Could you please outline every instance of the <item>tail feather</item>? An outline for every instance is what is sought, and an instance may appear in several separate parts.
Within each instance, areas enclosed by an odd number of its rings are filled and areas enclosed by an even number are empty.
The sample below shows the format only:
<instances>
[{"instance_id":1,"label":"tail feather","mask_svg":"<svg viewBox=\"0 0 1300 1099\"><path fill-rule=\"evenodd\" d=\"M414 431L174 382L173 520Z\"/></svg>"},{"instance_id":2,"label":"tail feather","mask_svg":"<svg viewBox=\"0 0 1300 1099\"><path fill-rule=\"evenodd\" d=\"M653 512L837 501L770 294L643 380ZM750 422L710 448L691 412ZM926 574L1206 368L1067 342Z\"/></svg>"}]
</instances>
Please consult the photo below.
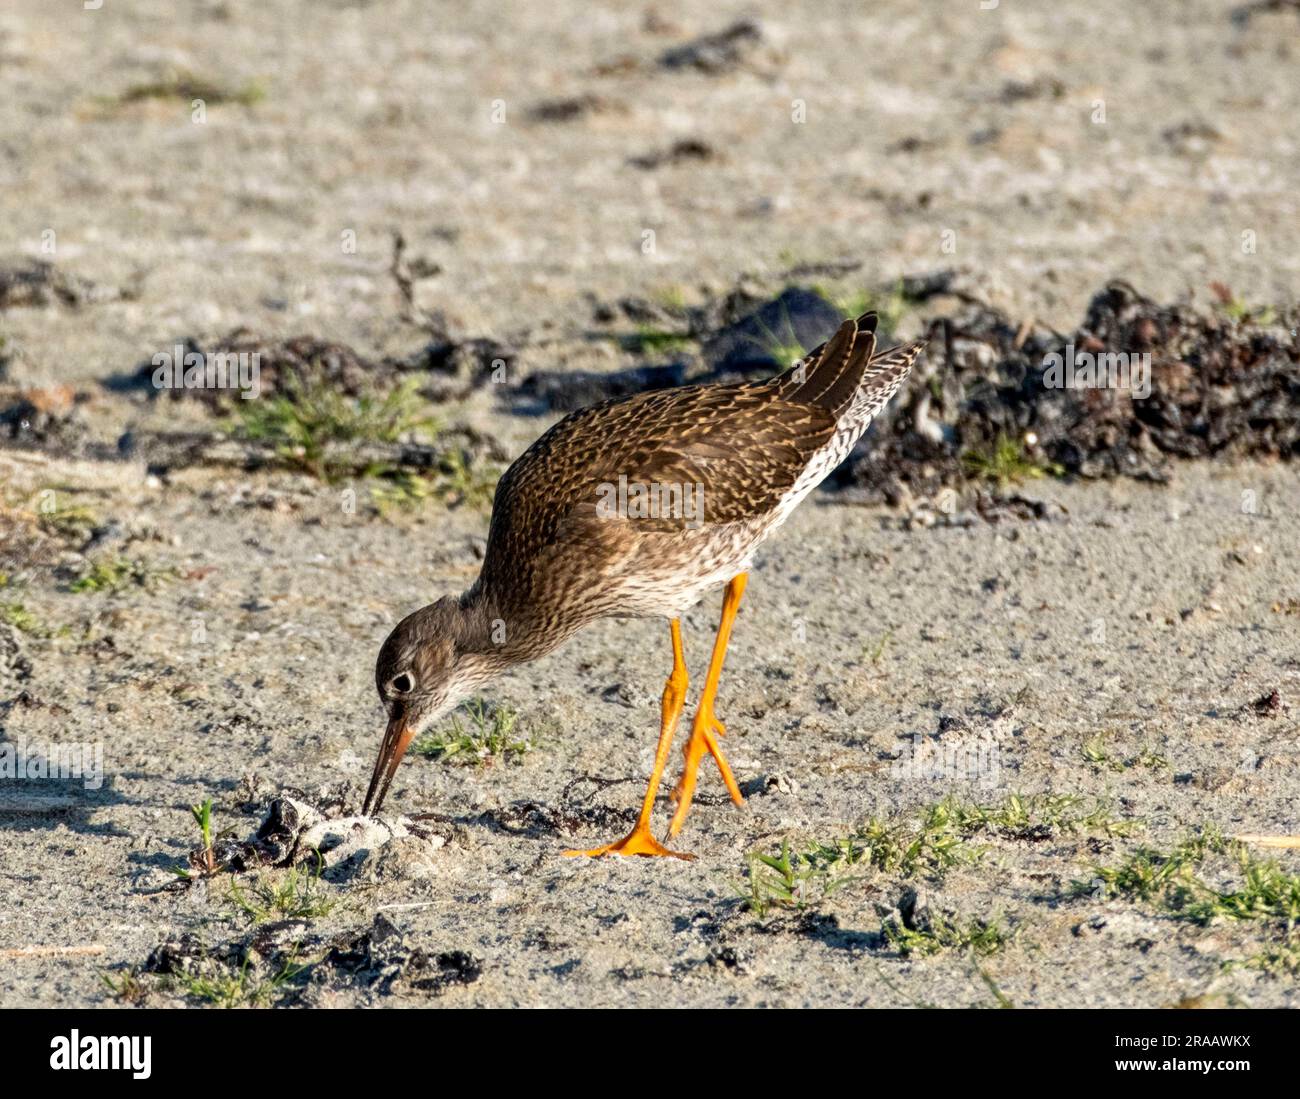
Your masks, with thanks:
<instances>
[{"instance_id":1,"label":"tail feather","mask_svg":"<svg viewBox=\"0 0 1300 1099\"><path fill-rule=\"evenodd\" d=\"M774 381L783 399L816 405L833 413L837 419L846 416L870 419L884 406L900 387L926 344L924 340L894 347L875 355L875 335L878 319L874 312L868 312L856 319L844 322L830 341L819 346Z\"/></svg>"},{"instance_id":2,"label":"tail feather","mask_svg":"<svg viewBox=\"0 0 1300 1099\"><path fill-rule=\"evenodd\" d=\"M875 335L878 319L874 312L868 312L856 319L845 321L830 340L816 348L773 382L784 400L815 405L839 416L852 405L875 348Z\"/></svg>"},{"instance_id":3,"label":"tail feather","mask_svg":"<svg viewBox=\"0 0 1300 1099\"><path fill-rule=\"evenodd\" d=\"M927 342L921 340L889 349L872 360L863 376L852 406L851 415L856 418L865 417L868 421L878 413L902 385Z\"/></svg>"}]
</instances>

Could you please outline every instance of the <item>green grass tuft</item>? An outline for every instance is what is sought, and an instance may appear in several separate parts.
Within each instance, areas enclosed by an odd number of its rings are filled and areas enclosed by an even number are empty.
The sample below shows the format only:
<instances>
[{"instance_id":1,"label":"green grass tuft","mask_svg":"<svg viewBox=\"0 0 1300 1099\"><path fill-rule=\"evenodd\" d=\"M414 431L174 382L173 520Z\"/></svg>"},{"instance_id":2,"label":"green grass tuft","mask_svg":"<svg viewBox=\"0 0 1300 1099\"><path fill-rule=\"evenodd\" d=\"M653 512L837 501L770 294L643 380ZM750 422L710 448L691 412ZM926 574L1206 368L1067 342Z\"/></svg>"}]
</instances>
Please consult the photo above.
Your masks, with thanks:
<instances>
[{"instance_id":1,"label":"green grass tuft","mask_svg":"<svg viewBox=\"0 0 1300 1099\"><path fill-rule=\"evenodd\" d=\"M36 512L38 524L46 532L69 541L84 542L96 528L102 525L99 517L92 509L81 505L56 503L53 507L47 508L38 506Z\"/></svg>"},{"instance_id":2,"label":"green grass tuft","mask_svg":"<svg viewBox=\"0 0 1300 1099\"><path fill-rule=\"evenodd\" d=\"M1291 873L1273 859L1257 856L1246 844L1225 837L1215 826L1207 826L1166 850L1142 846L1113 866L1093 865L1091 879L1072 882L1071 892L1076 896L1124 897L1149 903L1168 916L1205 926L1217 920L1258 923L1270 938L1261 951L1249 958L1225 961L1225 968L1253 968L1271 975L1293 975L1300 971L1300 943L1297 939L1297 927L1300 922L1300 874ZM1205 864L1214 863L1212 876L1205 872Z\"/></svg>"},{"instance_id":3,"label":"green grass tuft","mask_svg":"<svg viewBox=\"0 0 1300 1099\"><path fill-rule=\"evenodd\" d=\"M0 623L4 623L21 632L34 636L45 636L46 632L36 617L22 603L12 602L0 605Z\"/></svg>"},{"instance_id":4,"label":"green grass tuft","mask_svg":"<svg viewBox=\"0 0 1300 1099\"><path fill-rule=\"evenodd\" d=\"M291 375L285 382L283 391L268 397L239 402L224 428L237 438L270 446L282 462L332 484L358 471L354 449L359 443L392 444L407 436L434 428L435 421L418 395L419 379L408 379L383 396L373 393L350 397L321 382L305 383ZM361 472L374 477L389 471L382 467L368 467Z\"/></svg>"},{"instance_id":5,"label":"green grass tuft","mask_svg":"<svg viewBox=\"0 0 1300 1099\"><path fill-rule=\"evenodd\" d=\"M175 570L159 568L141 560L116 557L94 562L84 573L71 581L67 590L76 593L114 593L133 586L148 588L153 587L157 582L175 577Z\"/></svg>"},{"instance_id":6,"label":"green grass tuft","mask_svg":"<svg viewBox=\"0 0 1300 1099\"><path fill-rule=\"evenodd\" d=\"M914 955L925 957L949 950L966 949L978 957L987 957L1000 949L1012 938L1012 933L998 918L992 921L972 920L964 924L959 924L941 915L931 915L926 927L919 929L905 927L896 917L890 917L881 926L887 942L906 957Z\"/></svg>"},{"instance_id":7,"label":"green grass tuft","mask_svg":"<svg viewBox=\"0 0 1300 1099\"><path fill-rule=\"evenodd\" d=\"M211 960L197 972L180 971L169 975L168 980L185 994L198 1001L222 1008L262 1007L271 1005L287 984L299 976L308 966L297 962L296 956L287 957L278 968L268 974L262 974L260 966L255 968L251 954L238 968Z\"/></svg>"},{"instance_id":8,"label":"green grass tuft","mask_svg":"<svg viewBox=\"0 0 1300 1099\"><path fill-rule=\"evenodd\" d=\"M1228 300L1218 302L1218 308L1223 314L1238 324L1252 324L1262 326L1268 326L1277 322L1277 311L1270 306L1253 307L1242 298L1233 297Z\"/></svg>"},{"instance_id":9,"label":"green grass tuft","mask_svg":"<svg viewBox=\"0 0 1300 1099\"><path fill-rule=\"evenodd\" d=\"M920 875L937 876L956 866L976 862L983 856L984 848L970 841L981 836L1006 840L1042 839L1053 834L1128 835L1142 825L1139 821L1116 817L1106 804L1071 795L1011 795L994 804L967 803L951 797L933 804L912 817L893 821L871 818L844 836L792 846L788 839L784 840L779 854L748 853L744 880L737 890L744 906L762 920L775 908L801 909L830 896L849 883L873 874L886 874L909 880Z\"/></svg>"},{"instance_id":10,"label":"green grass tuft","mask_svg":"<svg viewBox=\"0 0 1300 1099\"><path fill-rule=\"evenodd\" d=\"M650 325L642 324L632 333L619 338L629 350L639 353L661 353L668 354L683 351L692 345L692 338L683 333L657 328Z\"/></svg>"},{"instance_id":11,"label":"green grass tuft","mask_svg":"<svg viewBox=\"0 0 1300 1099\"><path fill-rule=\"evenodd\" d=\"M967 473L976 478L995 482L1001 487L1047 476L1063 476L1065 469L1054 463L1040 463L1031 458L1026 452L1022 442L1000 434L991 447L969 449L961 455L962 464Z\"/></svg>"},{"instance_id":12,"label":"green grass tuft","mask_svg":"<svg viewBox=\"0 0 1300 1099\"><path fill-rule=\"evenodd\" d=\"M679 314L684 312L687 304L685 288L678 284L671 284L655 289L651 298L665 309L673 313Z\"/></svg>"},{"instance_id":13,"label":"green grass tuft","mask_svg":"<svg viewBox=\"0 0 1300 1099\"><path fill-rule=\"evenodd\" d=\"M200 832L200 846L196 853L191 854L190 860L193 867L209 875L216 872L216 863L213 842L213 813L214 803L210 797L190 808L191 814ZM190 878L190 869L182 867L175 872L181 877Z\"/></svg>"},{"instance_id":14,"label":"green grass tuft","mask_svg":"<svg viewBox=\"0 0 1300 1099\"><path fill-rule=\"evenodd\" d=\"M1300 977L1300 931L1292 927L1280 942L1268 946L1255 954L1243 959L1228 960L1223 967L1229 969L1243 968L1256 970L1270 976Z\"/></svg>"},{"instance_id":15,"label":"green grass tuft","mask_svg":"<svg viewBox=\"0 0 1300 1099\"><path fill-rule=\"evenodd\" d=\"M430 474L402 470L393 472L370 487L371 499L380 515L385 516L396 510L418 509L430 500L436 500L449 507L465 505L474 508L484 509L491 505L500 470L471 463L459 449L445 454L436 472Z\"/></svg>"},{"instance_id":16,"label":"green grass tuft","mask_svg":"<svg viewBox=\"0 0 1300 1099\"><path fill-rule=\"evenodd\" d=\"M1102 768L1119 773L1135 767L1144 767L1152 769L1169 769L1170 765L1167 758L1149 747L1145 747L1135 755L1126 759L1118 759L1111 755L1106 746L1104 733L1098 733L1083 744L1082 753L1085 760L1098 768Z\"/></svg>"},{"instance_id":17,"label":"green grass tuft","mask_svg":"<svg viewBox=\"0 0 1300 1099\"><path fill-rule=\"evenodd\" d=\"M874 311L878 314L881 331L885 337L891 336L898 326L906 312L916 304L904 293L904 281L900 279L885 291L873 291L862 289L839 292L821 285L813 286L814 291L835 307L844 319L855 319L866 312Z\"/></svg>"},{"instance_id":18,"label":"green grass tuft","mask_svg":"<svg viewBox=\"0 0 1300 1099\"><path fill-rule=\"evenodd\" d=\"M307 919L326 915L335 907L336 901L324 895L321 890L319 875L294 866L280 875L263 874L245 888L232 882L227 896L229 901L255 924L274 919Z\"/></svg>"},{"instance_id":19,"label":"green grass tuft","mask_svg":"<svg viewBox=\"0 0 1300 1099\"><path fill-rule=\"evenodd\" d=\"M1148 846L1138 847L1121 862L1112 866L1093 865L1091 880L1073 882L1071 888L1073 895L1101 895L1105 897L1125 897L1146 900L1166 897L1172 904L1177 897L1185 900L1194 881L1193 869L1211 855L1227 852L1233 845L1217 828L1210 826L1180 842L1167 852Z\"/></svg>"},{"instance_id":20,"label":"green grass tuft","mask_svg":"<svg viewBox=\"0 0 1300 1099\"><path fill-rule=\"evenodd\" d=\"M100 979L111 997L122 1003L134 1006L141 1004L147 999L149 991L134 969L126 969L118 978L106 971L100 972Z\"/></svg>"},{"instance_id":21,"label":"green grass tuft","mask_svg":"<svg viewBox=\"0 0 1300 1099\"><path fill-rule=\"evenodd\" d=\"M526 736L520 736L514 731L520 714L510 706L489 706L479 700L464 706L469 725L463 724L458 715L453 715L447 727L434 733L427 734L414 743L414 750L428 758L464 764L488 764L498 757L513 761L533 750L536 745Z\"/></svg>"}]
</instances>

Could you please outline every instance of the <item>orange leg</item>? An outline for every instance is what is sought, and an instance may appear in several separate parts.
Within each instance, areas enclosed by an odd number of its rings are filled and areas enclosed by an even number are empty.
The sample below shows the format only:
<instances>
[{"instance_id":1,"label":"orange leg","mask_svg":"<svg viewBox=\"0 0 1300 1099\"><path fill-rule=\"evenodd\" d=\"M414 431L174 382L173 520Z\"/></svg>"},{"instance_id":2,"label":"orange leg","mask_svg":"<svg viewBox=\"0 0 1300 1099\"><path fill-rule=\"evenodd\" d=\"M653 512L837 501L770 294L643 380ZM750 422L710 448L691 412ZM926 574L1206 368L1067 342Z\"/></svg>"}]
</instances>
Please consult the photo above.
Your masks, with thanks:
<instances>
[{"instance_id":1,"label":"orange leg","mask_svg":"<svg viewBox=\"0 0 1300 1099\"><path fill-rule=\"evenodd\" d=\"M722 753L716 737L725 734L724 727L714 714L713 708L732 625L747 582L747 574L740 573L730 581L725 592L722 614L705 684L693 723L691 736L684 750L685 760L682 774L673 794L677 807L669 826L669 836L677 836L691 805L696 785L698 766L706 750L717 763L723 780L734 803L741 806L744 801L732 772Z\"/></svg>"},{"instance_id":2,"label":"orange leg","mask_svg":"<svg viewBox=\"0 0 1300 1099\"><path fill-rule=\"evenodd\" d=\"M693 855L670 850L653 837L650 830L650 822L655 798L668 757L672 740L684 706L688 681L687 669L684 657L679 619L672 619L671 624L674 666L665 686L662 698L661 729L651 776L637 823L627 836L613 843L589 850L570 850L563 853L567 856L601 856L606 854L668 856L693 860Z\"/></svg>"}]
</instances>

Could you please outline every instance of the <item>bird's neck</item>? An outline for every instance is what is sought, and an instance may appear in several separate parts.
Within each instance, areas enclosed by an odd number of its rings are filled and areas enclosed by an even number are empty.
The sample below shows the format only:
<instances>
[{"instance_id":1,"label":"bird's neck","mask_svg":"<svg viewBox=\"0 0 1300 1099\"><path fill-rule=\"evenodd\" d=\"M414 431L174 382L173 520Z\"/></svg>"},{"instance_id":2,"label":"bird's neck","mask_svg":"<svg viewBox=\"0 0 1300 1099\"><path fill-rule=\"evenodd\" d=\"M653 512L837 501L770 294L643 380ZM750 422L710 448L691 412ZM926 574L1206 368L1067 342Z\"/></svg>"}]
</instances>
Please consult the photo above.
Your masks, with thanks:
<instances>
[{"instance_id":1,"label":"bird's neck","mask_svg":"<svg viewBox=\"0 0 1300 1099\"><path fill-rule=\"evenodd\" d=\"M557 647L573 633L574 629L560 628L560 624L529 615L522 617L503 604L480 579L460 597L462 635L457 640L458 651L472 654L500 670L512 665L536 659Z\"/></svg>"},{"instance_id":2,"label":"bird's neck","mask_svg":"<svg viewBox=\"0 0 1300 1099\"><path fill-rule=\"evenodd\" d=\"M457 635L455 645L457 652L477 655L488 656L501 648L507 631L495 605L481 586L477 583L459 597L459 614L457 618Z\"/></svg>"}]
</instances>

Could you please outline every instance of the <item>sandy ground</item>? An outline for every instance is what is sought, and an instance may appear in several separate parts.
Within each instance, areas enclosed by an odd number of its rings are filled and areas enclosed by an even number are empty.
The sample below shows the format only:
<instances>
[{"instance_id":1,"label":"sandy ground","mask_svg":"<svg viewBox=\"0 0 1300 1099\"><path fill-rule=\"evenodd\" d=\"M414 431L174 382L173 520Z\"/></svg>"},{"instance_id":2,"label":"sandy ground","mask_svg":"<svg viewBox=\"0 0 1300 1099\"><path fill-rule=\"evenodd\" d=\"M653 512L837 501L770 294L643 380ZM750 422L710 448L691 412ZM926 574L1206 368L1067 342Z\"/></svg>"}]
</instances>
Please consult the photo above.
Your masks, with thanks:
<instances>
[{"instance_id":1,"label":"sandy ground","mask_svg":"<svg viewBox=\"0 0 1300 1099\"><path fill-rule=\"evenodd\" d=\"M744 276L778 288L802 265L852 259L857 286L954 265L976 273L995 304L1066 327L1105 278L1120 275L1157 297L1204 296L1214 278L1255 304L1293 299L1300 254L1295 11L1234 22L1222 4L957 4L766 4L548 5L503 17L497 5L188 3L119 3L93 11L22 0L0 14L0 220L5 261L43 257L124 298L0 312L8 383L84 389L83 415L111 442L125 428L203 416L191 406L148 405L98 387L187 335L312 333L378 352L418 346L387 272L395 227L437 272L419 281L421 302L445 313L454 333L515 340L521 369L627 366L631 353L588 337L592 295L717 293ZM981 1004L1052 1005L1295 1004L1292 981L1223 965L1261 949L1254 924L1195 926L1126 899L1070 898L1069 884L1145 840L1162 845L1208 823L1232 833L1297 833L1300 619L1295 618L1300 473L1286 466L1180 467L1171 487L1037 482L1027 490L1067 509L1050 521L907 529L898 514L813 497L769 546L754 573L726 669L719 710L748 806L731 807L711 771L681 843L698 861L568 861L561 850L615 838L564 813L635 807L650 760L668 641L661 623L610 621L502 682L492 696L517 708L535 750L485 767L411 758L398 773L390 808L443 814L441 849L396 851L322 887L335 904L313 933L352 935L382 912L424 950L473 954L482 976L432 997L399 983L387 993L327 978L305 985L305 1002L570 1005ZM116 523L117 547L175 576L115 593L78 593L48 574L13 593L40 628L17 637L29 675L0 667L0 725L8 742L103 743L106 780L98 791L59 785L73 806L55 814L0 813L0 948L99 946L102 953L4 960L0 1005L109 1003L99 973L140 967L153 947L188 930L217 945L245 933L223 880L180 891L160 887L196 840L188 805L212 796L219 826L250 834L259 818L236 808L245 774L268 788L364 781L382 728L372 680L374 653L397 616L472 579L487 515L472 508L377 516L342 508L338 490L292 474L186 470L160 483L129 462L88 463L0 450L0 480L10 504L50 487ZM1134 839L1059 833L1039 842L993 838L978 862L935 876L870 873L803 911L758 917L740 904L749 851L839 835L866 816L905 817L948 796L995 803L1014 791L1080 794L1143 826ZM909 887L964 918L1003 919L1016 933L1007 946L978 962L963 950L906 959L880 937ZM761 18L765 40L730 72L671 71L655 63L662 52L744 15ZM917 738L992 737L995 764L971 780L899 772ZM252 101L209 104L199 124L186 97L121 101L167 72L188 71ZM517 451L545 426L479 397L451 413L478 421ZM700 680L718 607L701 605L688 621L687 652ZM628 163L689 138L706 143L708 157L648 170ZM578 98L576 119L538 120L538 105ZM1276 689L1283 706L1261 717L1248 704ZM616 785L565 788L584 772Z\"/></svg>"},{"instance_id":2,"label":"sandy ground","mask_svg":"<svg viewBox=\"0 0 1300 1099\"><path fill-rule=\"evenodd\" d=\"M791 4L515 5L506 16L497 4L192 2L106 0L101 10L18 0L0 14L0 134L0 216L7 252L37 256L52 229L58 263L110 287L143 278L144 296L50 324L38 313L5 317L25 373L39 379L102 377L193 333L308 331L365 345L403 344L388 267L391 228L403 229L415 253L444 269L421 287L461 332L502 336L548 324L569 335L588 323L583 294L728 286L743 272L777 275L795 265L859 259L871 284L955 264L979 273L995 305L1066 327L1105 279L1120 275L1161 299L1185 294L1216 278L1255 303L1290 299L1298 282L1300 146L1291 121L1300 113L1295 12L1260 13L1241 26L1217 0L1170 4L1006 2L987 12L977 3L859 3ZM768 40L734 72L667 71L654 63L663 52L748 14L761 17ZM192 72L231 94L259 90L259 103L211 103L199 125L187 98L112 102L171 73ZM705 142L714 156L644 171L628 163L689 138ZM570 123L533 120L537 106L589 96L593 107ZM1255 252L1242 253L1244 231L1256 233ZM791 121L800 99L807 122Z\"/></svg>"},{"instance_id":3,"label":"sandy ground","mask_svg":"<svg viewBox=\"0 0 1300 1099\"><path fill-rule=\"evenodd\" d=\"M486 964L480 981L445 998L480 1004L979 1003L991 998L963 956L911 963L861 945L899 898L897 885L873 874L818 907L835 915L839 931L768 931L737 905L747 849L775 850L781 836L830 838L862 818L927 806L948 794L989 803L1013 791L1079 793L1147 823L1143 838L1162 843L1209 822L1235 833L1294 833L1299 763L1294 712L1259 719L1241 708L1274 688L1293 700L1300 680L1300 630L1276 602L1294 592L1298 475L1290 469L1195 470L1166 490L1125 484L1043 489L1070 512L1063 521L904 532L884 513L820 503L803 508L761 560L741 615L720 700L733 765L751 796L744 810L729 805L712 773L681 842L699 861L571 861L561 849L615 838L594 829L515 835L493 824L522 802L558 809L567 784L582 772L626 783L580 794L615 809L636 805L653 744L656 698L668 660L665 631L654 622L609 623L503 682L496 696L517 707L539 746L516 763L471 768L412 758L398 774L392 806L454 817L450 840L423 870L402 861L328 888L342 900L327 927L364 927L377 907L437 950L467 950ZM120 597L31 591L30 611L87 639L31 643L30 699L7 712L10 739L103 739L108 782L61 817L4 819L4 944L105 945L102 959L11 961L3 974L4 1003L80 1003L97 998L100 965L140 962L157 942L191 928L217 942L238 927L220 884L179 893L155 891L196 840L185 806L208 795L218 800L218 824L248 835L258 820L230 809L242 775L303 787L365 778L380 729L370 661L393 616L467 580L483 518L467 512L417 525L346 520L331 493L307 490L286 513L231 503L233 484L122 494L163 540L148 556L206 576ZM1004 913L1021 931L985 965L1017 1005L1161 1005L1213 992L1249 1004L1293 1003L1292 983L1219 969L1245 931L1191 928L1114 903L1063 899L1070 882L1113 853L1081 836L996 845L981 863L926 887L972 917ZM968 778L899 776L892 762L956 717L979 729L1012 698L1021 699L996 744L996 768ZM1099 735L1116 759L1150 751L1167 764L1116 771L1087 761L1083 747ZM688 621L688 655L699 678L717 608L701 607ZM1119 930L1082 938L1074 929L1100 913L1112 914ZM709 961L722 942L744 958L739 973ZM1244 487L1258 493L1259 513L1241 514ZM354 1002L353 993L324 993L322 1002Z\"/></svg>"}]
</instances>

